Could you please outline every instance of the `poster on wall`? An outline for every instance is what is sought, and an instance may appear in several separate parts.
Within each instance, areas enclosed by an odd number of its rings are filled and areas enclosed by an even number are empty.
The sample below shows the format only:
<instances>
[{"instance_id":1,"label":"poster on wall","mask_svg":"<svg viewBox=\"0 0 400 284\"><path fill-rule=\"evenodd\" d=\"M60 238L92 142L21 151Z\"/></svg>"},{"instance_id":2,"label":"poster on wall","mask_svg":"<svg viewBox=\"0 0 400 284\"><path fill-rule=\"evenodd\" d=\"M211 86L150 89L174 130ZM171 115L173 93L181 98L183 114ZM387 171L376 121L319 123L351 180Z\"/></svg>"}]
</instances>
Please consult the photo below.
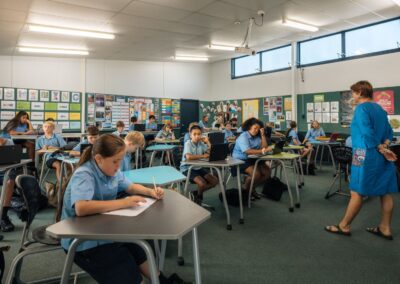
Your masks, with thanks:
<instances>
[{"instance_id":1,"label":"poster on wall","mask_svg":"<svg viewBox=\"0 0 400 284\"><path fill-rule=\"evenodd\" d=\"M17 89L17 100L22 100L26 101L28 97L28 93L27 89Z\"/></svg>"},{"instance_id":2,"label":"poster on wall","mask_svg":"<svg viewBox=\"0 0 400 284\"><path fill-rule=\"evenodd\" d=\"M330 102L331 111L332 113L337 112L339 112L339 102L337 101L332 101L334 102Z\"/></svg>"},{"instance_id":3,"label":"poster on wall","mask_svg":"<svg viewBox=\"0 0 400 284\"><path fill-rule=\"evenodd\" d=\"M339 123L339 114L337 113L331 113L331 123L337 123L335 124Z\"/></svg>"},{"instance_id":4,"label":"poster on wall","mask_svg":"<svg viewBox=\"0 0 400 284\"><path fill-rule=\"evenodd\" d=\"M59 102L60 100L60 91L51 91L51 101L54 102Z\"/></svg>"},{"instance_id":5,"label":"poster on wall","mask_svg":"<svg viewBox=\"0 0 400 284\"><path fill-rule=\"evenodd\" d=\"M40 90L40 101L44 101L46 102L50 101L50 92L47 90Z\"/></svg>"},{"instance_id":6,"label":"poster on wall","mask_svg":"<svg viewBox=\"0 0 400 284\"><path fill-rule=\"evenodd\" d=\"M388 118L390 124L394 132L400 132L400 115L389 115Z\"/></svg>"},{"instance_id":7,"label":"poster on wall","mask_svg":"<svg viewBox=\"0 0 400 284\"><path fill-rule=\"evenodd\" d=\"M64 102L69 102L70 100L70 93L66 91L62 92L61 93L61 101Z\"/></svg>"},{"instance_id":8,"label":"poster on wall","mask_svg":"<svg viewBox=\"0 0 400 284\"><path fill-rule=\"evenodd\" d=\"M12 110L16 109L16 102L14 101L7 101L3 100L2 102L1 100L1 109Z\"/></svg>"},{"instance_id":9,"label":"poster on wall","mask_svg":"<svg viewBox=\"0 0 400 284\"><path fill-rule=\"evenodd\" d=\"M15 112L13 111L1 111L0 119L3 120L7 120L7 122L12 119L14 118L15 114Z\"/></svg>"},{"instance_id":10,"label":"poster on wall","mask_svg":"<svg viewBox=\"0 0 400 284\"><path fill-rule=\"evenodd\" d=\"M4 99L3 98L3 88L0 88L0 100Z\"/></svg>"},{"instance_id":11,"label":"poster on wall","mask_svg":"<svg viewBox=\"0 0 400 284\"><path fill-rule=\"evenodd\" d=\"M340 118L340 123L342 127L346 128L350 127L351 121L353 117L353 106L354 104L351 92L349 91L345 91L340 93L340 107L341 111Z\"/></svg>"},{"instance_id":12,"label":"poster on wall","mask_svg":"<svg viewBox=\"0 0 400 284\"><path fill-rule=\"evenodd\" d=\"M322 113L315 113L314 117L314 121L315 120L319 122L322 122Z\"/></svg>"},{"instance_id":13,"label":"poster on wall","mask_svg":"<svg viewBox=\"0 0 400 284\"><path fill-rule=\"evenodd\" d=\"M4 95L3 93L4 100L15 100L15 98L14 89L12 88L4 88Z\"/></svg>"},{"instance_id":14,"label":"poster on wall","mask_svg":"<svg viewBox=\"0 0 400 284\"><path fill-rule=\"evenodd\" d=\"M309 113L313 113L314 111L314 103L307 103L306 108L307 106L307 112Z\"/></svg>"},{"instance_id":15,"label":"poster on wall","mask_svg":"<svg viewBox=\"0 0 400 284\"><path fill-rule=\"evenodd\" d=\"M259 116L258 112L259 108L259 100L257 99L253 99L255 100L244 100L242 101L243 117L243 121L248 120L246 119L254 117L258 118Z\"/></svg>"},{"instance_id":16,"label":"poster on wall","mask_svg":"<svg viewBox=\"0 0 400 284\"><path fill-rule=\"evenodd\" d=\"M39 100L38 91L39 90L36 90L30 89L28 92L29 101L37 101Z\"/></svg>"},{"instance_id":17,"label":"poster on wall","mask_svg":"<svg viewBox=\"0 0 400 284\"><path fill-rule=\"evenodd\" d=\"M322 106L321 102L318 102L314 104L314 111L317 112L322 112Z\"/></svg>"},{"instance_id":18,"label":"poster on wall","mask_svg":"<svg viewBox=\"0 0 400 284\"><path fill-rule=\"evenodd\" d=\"M74 103L80 103L80 93L78 92L72 92L71 97L71 101Z\"/></svg>"},{"instance_id":19,"label":"poster on wall","mask_svg":"<svg viewBox=\"0 0 400 284\"><path fill-rule=\"evenodd\" d=\"M322 102L322 112L326 113L330 112L330 102Z\"/></svg>"},{"instance_id":20,"label":"poster on wall","mask_svg":"<svg viewBox=\"0 0 400 284\"><path fill-rule=\"evenodd\" d=\"M285 98L284 101L284 110L287 111L291 111L292 109L292 98Z\"/></svg>"},{"instance_id":21,"label":"poster on wall","mask_svg":"<svg viewBox=\"0 0 400 284\"><path fill-rule=\"evenodd\" d=\"M392 115L394 114L394 91L392 90L384 90L382 91L374 91L373 96L374 101L382 107L387 113L387 114Z\"/></svg>"},{"instance_id":22,"label":"poster on wall","mask_svg":"<svg viewBox=\"0 0 400 284\"><path fill-rule=\"evenodd\" d=\"M307 122L309 123L313 121L314 119L314 113L308 112L307 115Z\"/></svg>"},{"instance_id":23,"label":"poster on wall","mask_svg":"<svg viewBox=\"0 0 400 284\"><path fill-rule=\"evenodd\" d=\"M291 121L292 119L292 111L286 111L286 121Z\"/></svg>"},{"instance_id":24,"label":"poster on wall","mask_svg":"<svg viewBox=\"0 0 400 284\"><path fill-rule=\"evenodd\" d=\"M325 123L330 123L331 121L330 117L330 113L322 113L322 122Z\"/></svg>"},{"instance_id":25,"label":"poster on wall","mask_svg":"<svg viewBox=\"0 0 400 284\"><path fill-rule=\"evenodd\" d=\"M269 98L264 98L263 107L263 114L267 116L268 116L269 108Z\"/></svg>"}]
</instances>

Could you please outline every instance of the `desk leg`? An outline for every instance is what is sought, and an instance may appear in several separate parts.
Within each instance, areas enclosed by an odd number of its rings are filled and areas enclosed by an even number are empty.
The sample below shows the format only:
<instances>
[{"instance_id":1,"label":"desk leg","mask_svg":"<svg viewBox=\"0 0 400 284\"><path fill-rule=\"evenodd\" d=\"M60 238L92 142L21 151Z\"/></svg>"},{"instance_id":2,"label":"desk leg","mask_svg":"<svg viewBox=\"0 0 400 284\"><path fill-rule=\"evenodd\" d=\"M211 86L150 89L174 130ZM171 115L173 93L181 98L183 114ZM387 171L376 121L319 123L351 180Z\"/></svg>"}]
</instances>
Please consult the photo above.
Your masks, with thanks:
<instances>
[{"instance_id":1,"label":"desk leg","mask_svg":"<svg viewBox=\"0 0 400 284\"><path fill-rule=\"evenodd\" d=\"M151 155L150 162L149 163L149 167L152 167L152 165L156 151L153 151Z\"/></svg>"},{"instance_id":2,"label":"desk leg","mask_svg":"<svg viewBox=\"0 0 400 284\"><path fill-rule=\"evenodd\" d=\"M184 264L183 252L182 251L183 245L183 241L182 237L178 239L178 257L177 262L179 266L183 266Z\"/></svg>"},{"instance_id":3,"label":"desk leg","mask_svg":"<svg viewBox=\"0 0 400 284\"><path fill-rule=\"evenodd\" d=\"M42 186L43 180L43 176L45 168L45 166L46 152L43 156L41 168L39 180L39 185ZM37 169L38 167L40 159L39 154L40 153L36 153L35 160L35 165ZM36 165L36 160L38 161Z\"/></svg>"},{"instance_id":4,"label":"desk leg","mask_svg":"<svg viewBox=\"0 0 400 284\"><path fill-rule=\"evenodd\" d=\"M161 249L159 259L159 270L162 271L163 271L165 259L165 255L166 251L167 240L161 240Z\"/></svg>"},{"instance_id":5,"label":"desk leg","mask_svg":"<svg viewBox=\"0 0 400 284\"><path fill-rule=\"evenodd\" d=\"M331 145L327 145L330 153L330 155L332 162L333 167L336 172L336 166L332 150Z\"/></svg>"},{"instance_id":6,"label":"desk leg","mask_svg":"<svg viewBox=\"0 0 400 284\"><path fill-rule=\"evenodd\" d=\"M154 284L159 284L159 279L158 274L157 267L153 253L152 249L146 241L138 240L136 240L132 242L135 243L142 247L144 250L146 254L148 263L149 263L149 268L151 276L151 283Z\"/></svg>"},{"instance_id":7,"label":"desk leg","mask_svg":"<svg viewBox=\"0 0 400 284\"><path fill-rule=\"evenodd\" d=\"M296 188L297 202L295 203L295 207L298 208L300 208L300 199L299 186L300 182L299 177L300 179L300 173L296 159L292 161L294 161L294 173L296 177Z\"/></svg>"},{"instance_id":8,"label":"desk leg","mask_svg":"<svg viewBox=\"0 0 400 284\"><path fill-rule=\"evenodd\" d=\"M292 212L294 211L293 200L292 192L290 187L289 180L287 174L285 165L284 161L280 160L277 160L281 165L283 169L284 176L287 184L289 196L290 202L289 207L289 211Z\"/></svg>"},{"instance_id":9,"label":"desk leg","mask_svg":"<svg viewBox=\"0 0 400 284\"><path fill-rule=\"evenodd\" d=\"M223 202L224 204L227 217L227 230L232 230L232 227L230 218L230 214L226 198L224 183L222 175L220 169L216 167L212 167L216 170L218 177L220 185L221 193L223 198Z\"/></svg>"},{"instance_id":10,"label":"desk leg","mask_svg":"<svg viewBox=\"0 0 400 284\"><path fill-rule=\"evenodd\" d=\"M248 208L251 208L251 198L254 182L255 174L257 170L258 164L261 160L259 158L255 163L252 177L249 191L248 202Z\"/></svg>"},{"instance_id":11,"label":"desk leg","mask_svg":"<svg viewBox=\"0 0 400 284\"><path fill-rule=\"evenodd\" d=\"M317 163L317 156L319 151L320 145L317 145L315 152L314 160L314 164L316 167Z\"/></svg>"},{"instance_id":12,"label":"desk leg","mask_svg":"<svg viewBox=\"0 0 400 284\"><path fill-rule=\"evenodd\" d=\"M320 169L322 169L322 161L325 148L325 145L321 145L321 149L320 164Z\"/></svg>"},{"instance_id":13,"label":"desk leg","mask_svg":"<svg viewBox=\"0 0 400 284\"><path fill-rule=\"evenodd\" d=\"M139 167L139 153L141 149L139 146L136 150L135 159L135 166L137 170Z\"/></svg>"},{"instance_id":14,"label":"desk leg","mask_svg":"<svg viewBox=\"0 0 400 284\"><path fill-rule=\"evenodd\" d=\"M74 239L69 248L66 259L64 265L63 272L62 272L60 284L68 284L69 277L73 263L75 252L78 245L83 242L83 240L75 239Z\"/></svg>"},{"instance_id":15,"label":"desk leg","mask_svg":"<svg viewBox=\"0 0 400 284\"><path fill-rule=\"evenodd\" d=\"M237 172L237 179L239 195L240 214L240 218L239 223L242 224L244 223L243 209L242 194L240 173L240 169L239 165L236 166Z\"/></svg>"},{"instance_id":16,"label":"desk leg","mask_svg":"<svg viewBox=\"0 0 400 284\"><path fill-rule=\"evenodd\" d=\"M63 184L62 186L63 182L63 178L65 174L65 171L67 170L64 169L66 165L66 164L63 160L61 164L60 178L59 185L59 189L57 193L58 206L60 206L61 200L61 192L62 190L61 191Z\"/></svg>"},{"instance_id":17,"label":"desk leg","mask_svg":"<svg viewBox=\"0 0 400 284\"><path fill-rule=\"evenodd\" d=\"M193 166L190 166L187 173L187 176L184 189L184 196L188 197L188 186L189 184L191 171Z\"/></svg>"},{"instance_id":18,"label":"desk leg","mask_svg":"<svg viewBox=\"0 0 400 284\"><path fill-rule=\"evenodd\" d=\"M195 275L195 283L197 284L201 284L201 277L200 262L199 249L197 231L197 227L194 227L192 231L193 252L193 256Z\"/></svg>"},{"instance_id":19,"label":"desk leg","mask_svg":"<svg viewBox=\"0 0 400 284\"><path fill-rule=\"evenodd\" d=\"M4 205L4 201L7 189L7 183L9 179L9 175L12 169L6 170L3 178L3 185L1 190L0 201L0 219L1 221Z\"/></svg>"}]
</instances>

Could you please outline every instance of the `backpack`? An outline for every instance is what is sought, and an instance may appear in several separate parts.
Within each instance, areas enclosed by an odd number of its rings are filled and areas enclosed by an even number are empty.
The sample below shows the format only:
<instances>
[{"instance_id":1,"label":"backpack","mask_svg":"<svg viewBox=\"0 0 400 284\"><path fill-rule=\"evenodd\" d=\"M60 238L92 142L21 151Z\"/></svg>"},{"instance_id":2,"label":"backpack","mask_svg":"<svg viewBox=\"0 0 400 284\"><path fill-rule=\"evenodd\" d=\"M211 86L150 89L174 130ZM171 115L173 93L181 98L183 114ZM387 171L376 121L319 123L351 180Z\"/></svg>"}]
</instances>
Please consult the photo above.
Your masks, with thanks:
<instances>
[{"instance_id":1,"label":"backpack","mask_svg":"<svg viewBox=\"0 0 400 284\"><path fill-rule=\"evenodd\" d=\"M238 207L240 206L239 201L239 192L237 188L233 188L231 189L227 189L225 192L226 197L228 205L235 206L233 207ZM244 203L247 202L249 194L248 191L244 190L242 190L242 204L246 204ZM221 202L223 202L222 193L219 193L219 198Z\"/></svg>"},{"instance_id":2,"label":"backpack","mask_svg":"<svg viewBox=\"0 0 400 284\"><path fill-rule=\"evenodd\" d=\"M270 178L265 182L263 187L262 194L267 198L276 201L280 201L281 197L282 197L283 191L287 190L287 185L282 182L277 176Z\"/></svg>"}]
</instances>

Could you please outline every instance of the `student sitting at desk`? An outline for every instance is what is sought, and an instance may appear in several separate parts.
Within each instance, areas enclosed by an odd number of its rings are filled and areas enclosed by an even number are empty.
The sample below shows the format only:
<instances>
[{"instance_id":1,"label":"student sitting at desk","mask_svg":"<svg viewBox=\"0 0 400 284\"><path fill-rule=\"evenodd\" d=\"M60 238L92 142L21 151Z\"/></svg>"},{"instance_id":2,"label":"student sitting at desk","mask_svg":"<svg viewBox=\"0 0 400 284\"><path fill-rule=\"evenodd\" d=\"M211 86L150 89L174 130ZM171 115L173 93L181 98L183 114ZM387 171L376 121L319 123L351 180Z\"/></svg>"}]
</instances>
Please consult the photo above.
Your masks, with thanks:
<instances>
[{"instance_id":1,"label":"student sitting at desk","mask_svg":"<svg viewBox=\"0 0 400 284\"><path fill-rule=\"evenodd\" d=\"M238 119L235 117L231 118L229 121L231 124L232 128L237 128L238 126Z\"/></svg>"},{"instance_id":2,"label":"student sitting at desk","mask_svg":"<svg viewBox=\"0 0 400 284\"><path fill-rule=\"evenodd\" d=\"M160 141L159 142L167 140L174 140L175 138L175 137L172 126L170 123L166 123L163 127L157 134L155 140L156 142Z\"/></svg>"},{"instance_id":3,"label":"student sitting at desk","mask_svg":"<svg viewBox=\"0 0 400 284\"><path fill-rule=\"evenodd\" d=\"M317 137L325 136L325 132L324 131L320 125L318 121L314 120L311 124L311 128L308 130L304 140L303 143L304 145L307 141L311 142L315 142Z\"/></svg>"},{"instance_id":4,"label":"student sitting at desk","mask_svg":"<svg viewBox=\"0 0 400 284\"><path fill-rule=\"evenodd\" d=\"M212 124L212 129L220 129L224 128L224 121L223 114L218 114L215 119L215 120Z\"/></svg>"},{"instance_id":5,"label":"student sitting at desk","mask_svg":"<svg viewBox=\"0 0 400 284\"><path fill-rule=\"evenodd\" d=\"M290 128L287 129L286 133L286 137L290 137L291 138L290 145L294 145L298 146L302 144L301 143L298 137L297 128L297 124L295 121L291 121L290 124ZM304 149L300 150L300 155L301 153L302 158L307 157L312 150L313 148L311 144L310 143L306 143L304 147ZM310 160L310 164L314 162L314 159L311 158Z\"/></svg>"},{"instance_id":6,"label":"student sitting at desk","mask_svg":"<svg viewBox=\"0 0 400 284\"><path fill-rule=\"evenodd\" d=\"M225 125L225 130L224 128L223 132L225 136L224 137L224 141L225 143L234 142L236 138L236 137L231 130L231 123L229 122L228 121Z\"/></svg>"},{"instance_id":7,"label":"student sitting at desk","mask_svg":"<svg viewBox=\"0 0 400 284\"><path fill-rule=\"evenodd\" d=\"M66 144L65 140L59 135L54 133L55 124L50 121L46 121L43 126L44 135L40 136L36 141L35 151L44 150L59 149L60 147L64 147ZM47 160L42 162L45 162L48 168L55 169L57 179L59 182L61 175L61 162L51 155L47 155Z\"/></svg>"},{"instance_id":8,"label":"student sitting at desk","mask_svg":"<svg viewBox=\"0 0 400 284\"><path fill-rule=\"evenodd\" d=\"M244 132L237 138L234 149L232 154L233 158L242 160L246 163L240 165L240 170L248 175L245 180L244 189L249 191L254 170L254 165L257 159L249 159L248 155L265 155L267 152L272 151L272 147L268 147L263 126L263 122L255 118L250 118L244 122L242 126ZM264 183L268 178L270 174L270 170L266 163L260 163L257 168L254 178L254 182L255 186L252 192L252 199L260 199L260 195L256 192L255 188L256 186Z\"/></svg>"},{"instance_id":9,"label":"student sitting at desk","mask_svg":"<svg viewBox=\"0 0 400 284\"><path fill-rule=\"evenodd\" d=\"M74 147L72 151L70 152L70 156L80 156L81 146L81 145L86 144L91 144L93 145L95 141L99 138L99 129L95 126L89 126L86 131L87 139L84 140Z\"/></svg>"},{"instance_id":10,"label":"student sitting at desk","mask_svg":"<svg viewBox=\"0 0 400 284\"><path fill-rule=\"evenodd\" d=\"M126 131L123 129L125 129L125 125L123 121L117 121L116 126L117 130L112 133L113 134L119 137L126 134Z\"/></svg>"},{"instance_id":11,"label":"student sitting at desk","mask_svg":"<svg viewBox=\"0 0 400 284\"><path fill-rule=\"evenodd\" d=\"M132 153L135 153L138 148L142 148L143 149L145 145L145 140L144 136L141 132L137 131L130 131L126 136L124 140L126 147L126 152L120 167L121 171L127 171L132 169L131 164L132 157Z\"/></svg>"},{"instance_id":12,"label":"student sitting at desk","mask_svg":"<svg viewBox=\"0 0 400 284\"><path fill-rule=\"evenodd\" d=\"M1 190L6 190L4 201L2 216L2 218L0 222L0 227L1 231L6 232L10 232L14 230L15 229L14 225L9 218L8 213L10 206L12 197L14 190L15 185L16 171L12 170L9 175L9 177L6 185L3 184L3 189ZM13 141L10 139L0 138L0 147L3 146L14 145ZM2 240L4 236L0 236L0 240Z\"/></svg>"},{"instance_id":13,"label":"student sitting at desk","mask_svg":"<svg viewBox=\"0 0 400 284\"><path fill-rule=\"evenodd\" d=\"M203 115L202 119L203 120L199 121L198 125L201 129L203 131L207 130L209 128L208 125L208 119L209 121L208 115Z\"/></svg>"},{"instance_id":14,"label":"student sitting at desk","mask_svg":"<svg viewBox=\"0 0 400 284\"><path fill-rule=\"evenodd\" d=\"M134 184L126 180L119 168L125 154L125 145L124 140L111 134L104 134L93 145L92 151L85 151L66 189L63 202L62 219L87 216L125 208L135 207L147 201L141 196L149 196L156 199L162 199L164 195L163 189L159 187L155 188L148 188L138 184ZM74 259L75 263L93 277L97 283L143 283L142 274L150 279L148 262L146 260L146 254L140 246L130 243L119 243L108 241L92 241L88 240L79 245ZM64 238L61 243L64 250L68 250L72 240ZM116 199L118 193L124 191L132 196L122 199ZM160 283L174 283L160 273Z\"/></svg>"},{"instance_id":15,"label":"student sitting at desk","mask_svg":"<svg viewBox=\"0 0 400 284\"><path fill-rule=\"evenodd\" d=\"M192 126L197 125L199 124L197 122L193 122L191 123L190 123L188 128L188 132L185 133L184 138L184 144L185 146L186 142L190 140L190 130Z\"/></svg>"},{"instance_id":16,"label":"student sitting at desk","mask_svg":"<svg viewBox=\"0 0 400 284\"><path fill-rule=\"evenodd\" d=\"M150 115L148 121L148 123L146 123L146 130L153 130L153 131L157 130L157 126L156 119L154 115Z\"/></svg>"},{"instance_id":17,"label":"student sitting at desk","mask_svg":"<svg viewBox=\"0 0 400 284\"><path fill-rule=\"evenodd\" d=\"M210 157L208 152L211 145L207 137L202 137L202 130L199 125L195 125L190 128L190 136L191 140L187 141L184 146L182 161L180 169L182 173L187 176L189 167L190 166L183 163L188 160L197 160ZM197 184L198 190L192 192L194 198L194 202L200 205L203 199L203 193L210 188L215 187L218 183L218 179L210 173L207 169L200 167L193 167L190 174L190 180Z\"/></svg>"},{"instance_id":18,"label":"student sitting at desk","mask_svg":"<svg viewBox=\"0 0 400 284\"><path fill-rule=\"evenodd\" d=\"M129 131L134 131L135 129L135 123L136 125L138 120L136 116L132 116L130 120L131 123L129 127Z\"/></svg>"},{"instance_id":19,"label":"student sitting at desk","mask_svg":"<svg viewBox=\"0 0 400 284\"><path fill-rule=\"evenodd\" d=\"M11 138L10 134L11 135L27 135L36 134L29 119L29 114L25 111L19 111L17 115L11 120L7 123L3 130L3 138ZM34 159L35 151L35 146L34 142L24 139L14 139L14 144L19 144L26 148L28 152L29 159Z\"/></svg>"}]
</instances>

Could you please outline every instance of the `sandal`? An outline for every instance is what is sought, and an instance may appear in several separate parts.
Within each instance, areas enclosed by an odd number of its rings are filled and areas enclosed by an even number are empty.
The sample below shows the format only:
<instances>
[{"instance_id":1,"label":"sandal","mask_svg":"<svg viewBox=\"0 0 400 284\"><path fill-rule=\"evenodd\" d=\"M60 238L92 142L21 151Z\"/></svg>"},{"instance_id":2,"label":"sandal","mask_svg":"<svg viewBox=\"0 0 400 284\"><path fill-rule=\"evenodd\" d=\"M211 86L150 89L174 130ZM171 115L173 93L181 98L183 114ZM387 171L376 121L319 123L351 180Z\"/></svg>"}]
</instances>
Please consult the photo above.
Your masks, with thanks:
<instances>
[{"instance_id":1,"label":"sandal","mask_svg":"<svg viewBox=\"0 0 400 284\"><path fill-rule=\"evenodd\" d=\"M387 240L393 240L393 236L391 235L387 235L383 234L379 227L378 225L378 227L366 228L366 231L375 235L383 238Z\"/></svg>"},{"instance_id":2,"label":"sandal","mask_svg":"<svg viewBox=\"0 0 400 284\"><path fill-rule=\"evenodd\" d=\"M261 196L257 191L253 190L252 194L252 198L259 199L261 199Z\"/></svg>"},{"instance_id":3,"label":"sandal","mask_svg":"<svg viewBox=\"0 0 400 284\"><path fill-rule=\"evenodd\" d=\"M347 236L351 236L351 232L346 232L341 229L339 225L340 224L336 225L327 226L324 228L327 232L331 233L336 234ZM332 230L332 228L336 228L338 230Z\"/></svg>"}]
</instances>

